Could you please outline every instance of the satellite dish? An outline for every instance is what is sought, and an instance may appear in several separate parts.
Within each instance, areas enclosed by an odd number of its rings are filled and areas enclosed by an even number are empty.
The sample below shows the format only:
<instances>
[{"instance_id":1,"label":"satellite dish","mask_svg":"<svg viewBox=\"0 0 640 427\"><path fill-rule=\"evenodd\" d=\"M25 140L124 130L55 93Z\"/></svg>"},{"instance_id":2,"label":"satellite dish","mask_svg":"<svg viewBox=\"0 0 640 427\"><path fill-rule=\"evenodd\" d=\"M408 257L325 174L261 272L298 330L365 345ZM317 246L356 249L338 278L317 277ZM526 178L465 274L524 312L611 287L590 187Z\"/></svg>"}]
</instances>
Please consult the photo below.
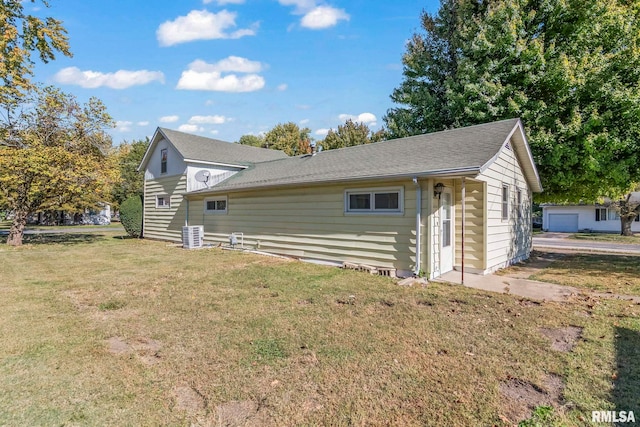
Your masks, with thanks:
<instances>
[{"instance_id":1,"label":"satellite dish","mask_svg":"<svg viewBox=\"0 0 640 427\"><path fill-rule=\"evenodd\" d=\"M195 175L195 180L199 182L206 183L204 184L208 183L209 179L211 175L210 171L206 170L199 170Z\"/></svg>"}]
</instances>

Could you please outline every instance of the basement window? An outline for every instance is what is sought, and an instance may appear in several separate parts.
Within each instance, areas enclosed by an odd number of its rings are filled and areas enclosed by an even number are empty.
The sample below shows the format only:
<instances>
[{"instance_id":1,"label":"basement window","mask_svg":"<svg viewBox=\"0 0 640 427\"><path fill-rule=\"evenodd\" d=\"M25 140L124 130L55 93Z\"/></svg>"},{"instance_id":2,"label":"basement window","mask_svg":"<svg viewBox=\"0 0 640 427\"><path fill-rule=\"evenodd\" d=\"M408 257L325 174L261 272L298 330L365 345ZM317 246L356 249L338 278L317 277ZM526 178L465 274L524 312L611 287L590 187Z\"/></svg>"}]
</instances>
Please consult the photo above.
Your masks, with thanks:
<instances>
[{"instance_id":1,"label":"basement window","mask_svg":"<svg viewBox=\"0 0 640 427\"><path fill-rule=\"evenodd\" d=\"M156 208L170 208L170 197L167 195L157 195L156 198Z\"/></svg>"},{"instance_id":2,"label":"basement window","mask_svg":"<svg viewBox=\"0 0 640 427\"><path fill-rule=\"evenodd\" d=\"M209 198L205 199L204 204L205 213L216 214L222 214L227 212L227 197L218 197L216 198Z\"/></svg>"},{"instance_id":3,"label":"basement window","mask_svg":"<svg viewBox=\"0 0 640 427\"><path fill-rule=\"evenodd\" d=\"M345 213L403 213L403 190L400 186L394 188L368 189L361 189L347 190L345 193Z\"/></svg>"}]
</instances>

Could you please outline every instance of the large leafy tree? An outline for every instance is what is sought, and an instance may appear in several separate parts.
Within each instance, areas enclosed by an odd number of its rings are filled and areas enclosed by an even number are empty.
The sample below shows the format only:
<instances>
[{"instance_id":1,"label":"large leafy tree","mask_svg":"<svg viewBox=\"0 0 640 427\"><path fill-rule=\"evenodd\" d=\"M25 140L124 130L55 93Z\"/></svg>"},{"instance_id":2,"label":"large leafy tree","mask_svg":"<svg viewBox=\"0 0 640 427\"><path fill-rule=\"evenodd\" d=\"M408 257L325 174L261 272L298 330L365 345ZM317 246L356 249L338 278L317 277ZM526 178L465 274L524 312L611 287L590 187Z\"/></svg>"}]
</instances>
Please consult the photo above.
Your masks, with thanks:
<instances>
[{"instance_id":1,"label":"large leafy tree","mask_svg":"<svg viewBox=\"0 0 640 427\"><path fill-rule=\"evenodd\" d=\"M76 211L95 206L99 202L111 200L111 186L118 180L118 169L108 154L111 147L111 139L105 131L114 124L102 103L93 97L87 104L80 104L73 96L65 94L54 88L48 87L37 91L29 109L25 106L17 120L13 124L14 140L10 146L0 146L0 205L13 212L13 220L7 241L11 245L21 245L27 218L32 213L49 210L59 210Z\"/></svg>"},{"instance_id":2,"label":"large leafy tree","mask_svg":"<svg viewBox=\"0 0 640 427\"><path fill-rule=\"evenodd\" d=\"M40 3L48 8L49 3L45 1L0 0L0 27L1 31L0 42L0 106L2 113L3 125L0 129L0 145L11 145L16 143L11 125L18 107L36 86L32 81L34 62L33 56L37 56L41 61L46 63L55 59L57 52L70 57L67 33L61 22L51 17L43 18L26 13L24 7L30 3Z\"/></svg>"},{"instance_id":3,"label":"large leafy tree","mask_svg":"<svg viewBox=\"0 0 640 427\"><path fill-rule=\"evenodd\" d=\"M142 196L144 184L144 173L137 170L150 143L149 138L128 142L124 141L117 147L112 155L119 170L120 180L112 189L112 199L117 210L127 198L134 196Z\"/></svg>"},{"instance_id":4,"label":"large leafy tree","mask_svg":"<svg viewBox=\"0 0 640 427\"><path fill-rule=\"evenodd\" d=\"M388 111L385 121L391 136L403 136L521 116L528 131L530 144L546 191L539 200L556 201L594 201L602 196L619 197L640 180L640 33L640 2L621 0L443 0L438 15L423 14L422 30L409 41L404 58L404 80L391 96L399 106Z\"/></svg>"},{"instance_id":5,"label":"large leafy tree","mask_svg":"<svg viewBox=\"0 0 640 427\"><path fill-rule=\"evenodd\" d=\"M323 149L334 149L366 144L371 143L371 132L368 126L364 123L353 122L350 118L344 124L338 126L337 130L330 129L321 145L322 145Z\"/></svg>"},{"instance_id":6,"label":"large leafy tree","mask_svg":"<svg viewBox=\"0 0 640 427\"><path fill-rule=\"evenodd\" d=\"M298 155L310 152L310 128L301 128L296 124L292 122L288 122L283 124L279 124L265 134L264 141L264 145L266 148L284 151L288 155Z\"/></svg>"},{"instance_id":7,"label":"large leafy tree","mask_svg":"<svg viewBox=\"0 0 640 427\"><path fill-rule=\"evenodd\" d=\"M240 145L245 145L257 147L265 147L265 140L264 136L260 135L257 135L247 134L240 137L237 143L242 144Z\"/></svg>"}]
</instances>

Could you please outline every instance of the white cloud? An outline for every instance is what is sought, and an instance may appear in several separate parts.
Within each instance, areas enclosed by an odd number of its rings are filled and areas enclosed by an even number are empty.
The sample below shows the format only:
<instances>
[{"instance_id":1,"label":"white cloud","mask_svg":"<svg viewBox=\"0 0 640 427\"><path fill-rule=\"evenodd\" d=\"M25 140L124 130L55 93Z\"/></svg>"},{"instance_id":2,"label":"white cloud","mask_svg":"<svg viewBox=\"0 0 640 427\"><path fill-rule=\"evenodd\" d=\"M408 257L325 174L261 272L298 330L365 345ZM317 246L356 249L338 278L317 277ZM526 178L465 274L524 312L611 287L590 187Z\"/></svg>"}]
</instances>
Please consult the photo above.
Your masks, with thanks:
<instances>
[{"instance_id":1,"label":"white cloud","mask_svg":"<svg viewBox=\"0 0 640 427\"><path fill-rule=\"evenodd\" d=\"M322 128L315 131L315 135L322 136L326 136L328 133L330 129Z\"/></svg>"},{"instance_id":2,"label":"white cloud","mask_svg":"<svg viewBox=\"0 0 640 427\"><path fill-rule=\"evenodd\" d=\"M366 112L358 115L357 116L348 114L341 114L337 117L342 121L346 121L350 119L355 122L362 123L373 126L376 126L377 122L377 119L375 115L371 113Z\"/></svg>"},{"instance_id":3,"label":"white cloud","mask_svg":"<svg viewBox=\"0 0 640 427\"><path fill-rule=\"evenodd\" d=\"M283 83L283 84L278 85L277 88L278 91L283 91L287 90L288 86L288 85Z\"/></svg>"},{"instance_id":4,"label":"white cloud","mask_svg":"<svg viewBox=\"0 0 640 427\"><path fill-rule=\"evenodd\" d=\"M214 135L220 134L219 133L219 131L217 130L211 130L210 133Z\"/></svg>"},{"instance_id":5,"label":"white cloud","mask_svg":"<svg viewBox=\"0 0 640 427\"><path fill-rule=\"evenodd\" d=\"M229 92L250 92L262 89L265 85L265 81L263 77L255 73L262 69L262 63L255 61L251 61L245 58L231 56L213 64L209 64L201 60L197 60L191 63L186 71L183 71L176 88L188 90L203 90ZM229 72L250 73L245 75L229 74L222 76L223 72Z\"/></svg>"},{"instance_id":6,"label":"white cloud","mask_svg":"<svg viewBox=\"0 0 640 427\"><path fill-rule=\"evenodd\" d=\"M303 14L308 11L312 9L316 6L316 0L278 0L279 3L284 6L296 6L294 13L299 14Z\"/></svg>"},{"instance_id":7,"label":"white cloud","mask_svg":"<svg viewBox=\"0 0 640 427\"><path fill-rule=\"evenodd\" d=\"M188 120L189 124L223 124L231 120L224 116L220 115L216 115L204 116L197 115L192 117Z\"/></svg>"},{"instance_id":8,"label":"white cloud","mask_svg":"<svg viewBox=\"0 0 640 427\"><path fill-rule=\"evenodd\" d=\"M203 132L204 130L205 129L195 124L183 124L178 127L178 130L182 132L192 133L199 132Z\"/></svg>"},{"instance_id":9,"label":"white cloud","mask_svg":"<svg viewBox=\"0 0 640 427\"><path fill-rule=\"evenodd\" d=\"M343 9L339 9L328 6L318 6L305 14L301 20L301 26L306 28L315 30L328 28L337 25L338 21L343 20L349 21L350 17Z\"/></svg>"},{"instance_id":10,"label":"white cloud","mask_svg":"<svg viewBox=\"0 0 640 427\"><path fill-rule=\"evenodd\" d=\"M138 124L136 125L141 126L148 126L150 122L148 121L141 121L136 123Z\"/></svg>"},{"instance_id":11,"label":"white cloud","mask_svg":"<svg viewBox=\"0 0 640 427\"><path fill-rule=\"evenodd\" d=\"M196 60L189 64L189 69L201 72L231 72L252 73L256 73L261 71L264 65L258 61L252 61L246 58L235 56L230 56L213 64L209 64L202 60Z\"/></svg>"},{"instance_id":12,"label":"white cloud","mask_svg":"<svg viewBox=\"0 0 640 427\"><path fill-rule=\"evenodd\" d=\"M213 13L206 10L193 10L185 16L180 16L173 21L166 21L159 26L156 32L157 38L161 46L169 46L181 43L197 40L224 39L235 39L256 34L257 27L257 23L253 24L251 28L240 29L229 33L226 31L235 27L236 13L223 10L217 13Z\"/></svg>"},{"instance_id":13,"label":"white cloud","mask_svg":"<svg viewBox=\"0 0 640 427\"><path fill-rule=\"evenodd\" d=\"M134 124L130 121L116 121L116 126L115 130L119 132L128 132L132 130L131 126Z\"/></svg>"},{"instance_id":14,"label":"white cloud","mask_svg":"<svg viewBox=\"0 0 640 427\"><path fill-rule=\"evenodd\" d=\"M325 5L318 5L318 0L277 0L282 6L295 6L293 14L300 15L304 15L301 19L300 24L302 27L315 30L328 28L336 25L341 20L350 20L350 15L346 13L344 9L340 9ZM288 30L292 30L290 25Z\"/></svg>"},{"instance_id":15,"label":"white cloud","mask_svg":"<svg viewBox=\"0 0 640 427\"><path fill-rule=\"evenodd\" d=\"M54 79L57 83L76 85L86 88L96 88L104 86L114 89L123 89L138 85L144 85L156 81L164 84L164 74L158 71L138 70L139 71L120 70L113 73L105 73L87 70L83 71L76 67L67 67L55 74Z\"/></svg>"},{"instance_id":16,"label":"white cloud","mask_svg":"<svg viewBox=\"0 0 640 427\"><path fill-rule=\"evenodd\" d=\"M171 116L166 116L160 117L159 121L162 123L171 123L176 122L179 120L179 116L177 115L169 115Z\"/></svg>"},{"instance_id":17,"label":"white cloud","mask_svg":"<svg viewBox=\"0 0 640 427\"><path fill-rule=\"evenodd\" d=\"M304 125L309 123L311 121L308 119L303 119L299 121L299 124Z\"/></svg>"}]
</instances>

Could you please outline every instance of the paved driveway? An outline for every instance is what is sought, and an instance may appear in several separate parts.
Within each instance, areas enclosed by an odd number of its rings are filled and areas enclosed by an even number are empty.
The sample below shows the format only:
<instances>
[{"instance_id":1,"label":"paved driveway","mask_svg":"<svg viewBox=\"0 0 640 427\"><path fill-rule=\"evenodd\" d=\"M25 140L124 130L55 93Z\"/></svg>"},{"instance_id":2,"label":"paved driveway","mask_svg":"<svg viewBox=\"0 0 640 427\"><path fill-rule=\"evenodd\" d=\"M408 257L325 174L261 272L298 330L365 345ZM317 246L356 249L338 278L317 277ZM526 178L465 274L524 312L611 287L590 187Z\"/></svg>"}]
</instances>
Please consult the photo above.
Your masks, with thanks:
<instances>
[{"instance_id":1,"label":"paved driveway","mask_svg":"<svg viewBox=\"0 0 640 427\"><path fill-rule=\"evenodd\" d=\"M640 255L640 244L624 244L607 242L570 239L570 233L544 233L533 236L533 248L556 249L567 249L591 252L608 252L617 253L636 254Z\"/></svg>"}]
</instances>

